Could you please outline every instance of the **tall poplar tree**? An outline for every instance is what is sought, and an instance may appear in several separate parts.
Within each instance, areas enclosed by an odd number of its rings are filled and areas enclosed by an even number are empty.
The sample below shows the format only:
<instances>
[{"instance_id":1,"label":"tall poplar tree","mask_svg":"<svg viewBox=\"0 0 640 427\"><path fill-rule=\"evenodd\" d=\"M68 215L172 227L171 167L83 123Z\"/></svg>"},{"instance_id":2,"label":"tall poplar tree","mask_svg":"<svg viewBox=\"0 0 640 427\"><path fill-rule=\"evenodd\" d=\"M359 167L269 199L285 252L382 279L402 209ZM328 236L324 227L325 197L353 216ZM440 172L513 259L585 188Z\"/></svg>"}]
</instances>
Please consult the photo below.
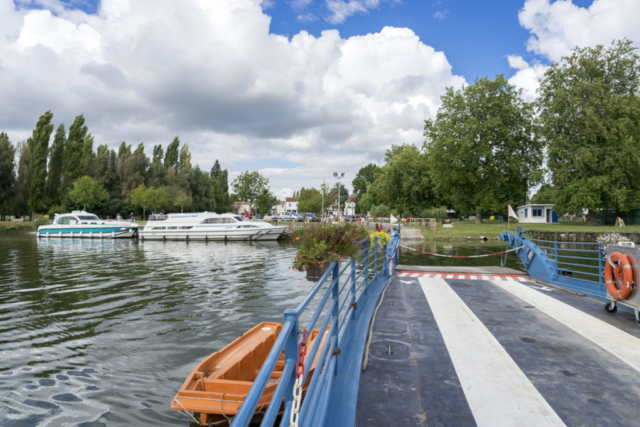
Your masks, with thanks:
<instances>
[{"instance_id":1,"label":"tall poplar tree","mask_svg":"<svg viewBox=\"0 0 640 427\"><path fill-rule=\"evenodd\" d=\"M30 157L29 146L26 141L22 141L17 144L16 150L19 155L17 178L15 188L15 214L20 217L28 213L28 205L31 186L30 163Z\"/></svg>"},{"instance_id":2,"label":"tall poplar tree","mask_svg":"<svg viewBox=\"0 0 640 427\"><path fill-rule=\"evenodd\" d=\"M45 210L46 204L46 199L47 193L46 189L47 167L47 160L50 137L54 127L51 123L53 116L52 111L48 111L40 117L32 134L28 141L30 156L30 187L29 208L32 213Z\"/></svg>"},{"instance_id":3,"label":"tall poplar tree","mask_svg":"<svg viewBox=\"0 0 640 427\"><path fill-rule=\"evenodd\" d=\"M69 190L72 186L73 182L82 176L84 171L83 158L83 151L84 144L88 131L83 115L78 115L69 129L68 137L65 146L64 152L63 175L64 189Z\"/></svg>"},{"instance_id":4,"label":"tall poplar tree","mask_svg":"<svg viewBox=\"0 0 640 427\"><path fill-rule=\"evenodd\" d=\"M66 134L64 124L60 124L57 129L55 134L54 139L49 151L49 163L47 179L47 187L48 195L53 205L59 205L61 202L61 191L63 167L65 142L66 142Z\"/></svg>"},{"instance_id":5,"label":"tall poplar tree","mask_svg":"<svg viewBox=\"0 0 640 427\"><path fill-rule=\"evenodd\" d=\"M180 142L178 137L176 136L172 142L168 145L165 155L164 162L165 168L176 167L178 163L179 157L179 148Z\"/></svg>"},{"instance_id":6,"label":"tall poplar tree","mask_svg":"<svg viewBox=\"0 0 640 427\"><path fill-rule=\"evenodd\" d=\"M14 158L15 150L6 133L2 132L0 134L0 219L4 220L5 216L11 213L15 191L15 163Z\"/></svg>"},{"instance_id":7,"label":"tall poplar tree","mask_svg":"<svg viewBox=\"0 0 640 427\"><path fill-rule=\"evenodd\" d=\"M94 138L91 134L87 134L84 139L83 143L82 152L82 173L87 176L92 175L93 169L93 164L95 157L93 150L93 146Z\"/></svg>"},{"instance_id":8,"label":"tall poplar tree","mask_svg":"<svg viewBox=\"0 0 640 427\"><path fill-rule=\"evenodd\" d=\"M586 224L595 226L597 209L612 209L626 211L640 207L640 56L630 40L615 41L608 49L602 46L575 49L572 54L553 64L546 72L540 88L539 106L542 132L548 144L548 165L553 186L553 198L558 212L589 210Z\"/></svg>"}]
</instances>

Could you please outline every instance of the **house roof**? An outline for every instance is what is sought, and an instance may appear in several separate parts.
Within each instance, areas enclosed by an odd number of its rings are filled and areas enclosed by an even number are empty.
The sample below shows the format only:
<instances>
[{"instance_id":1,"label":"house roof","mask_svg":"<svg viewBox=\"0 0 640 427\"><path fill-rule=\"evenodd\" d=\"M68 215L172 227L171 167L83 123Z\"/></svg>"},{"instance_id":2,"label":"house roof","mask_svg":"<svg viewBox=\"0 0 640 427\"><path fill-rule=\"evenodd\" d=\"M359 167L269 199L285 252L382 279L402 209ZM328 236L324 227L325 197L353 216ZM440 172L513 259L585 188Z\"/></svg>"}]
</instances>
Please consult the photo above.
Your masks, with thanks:
<instances>
[{"instance_id":1,"label":"house roof","mask_svg":"<svg viewBox=\"0 0 640 427\"><path fill-rule=\"evenodd\" d=\"M534 203L530 203L528 204L519 206L515 209L526 208L533 206L553 207L554 207L554 204Z\"/></svg>"},{"instance_id":2,"label":"house roof","mask_svg":"<svg viewBox=\"0 0 640 427\"><path fill-rule=\"evenodd\" d=\"M237 201L233 203L235 204L233 205L248 205L248 203L246 202L241 201Z\"/></svg>"},{"instance_id":3,"label":"house roof","mask_svg":"<svg viewBox=\"0 0 640 427\"><path fill-rule=\"evenodd\" d=\"M287 203L288 202L299 202L299 198L295 198L291 197L290 199L289 197L285 199Z\"/></svg>"}]
</instances>

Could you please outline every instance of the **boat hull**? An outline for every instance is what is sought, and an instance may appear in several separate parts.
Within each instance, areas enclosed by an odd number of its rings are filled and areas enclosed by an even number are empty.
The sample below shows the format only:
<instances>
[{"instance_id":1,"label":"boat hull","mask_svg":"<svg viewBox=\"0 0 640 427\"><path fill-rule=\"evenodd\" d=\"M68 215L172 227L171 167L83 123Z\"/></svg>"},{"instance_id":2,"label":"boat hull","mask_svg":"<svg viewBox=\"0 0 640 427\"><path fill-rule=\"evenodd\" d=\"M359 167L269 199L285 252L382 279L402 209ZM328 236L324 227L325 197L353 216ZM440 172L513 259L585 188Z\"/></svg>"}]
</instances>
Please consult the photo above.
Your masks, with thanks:
<instances>
[{"instance_id":1,"label":"boat hull","mask_svg":"<svg viewBox=\"0 0 640 427\"><path fill-rule=\"evenodd\" d=\"M189 230L188 232L183 230L163 230L155 231L141 230L140 235L141 239L156 240L185 240L238 241L273 241L278 240L285 230L286 226L281 227L257 228L248 229L236 228L231 228L220 230Z\"/></svg>"},{"instance_id":2,"label":"boat hull","mask_svg":"<svg viewBox=\"0 0 640 427\"><path fill-rule=\"evenodd\" d=\"M70 239L75 238L96 239L127 238L131 238L138 235L138 226L105 226L99 227L81 226L70 228L52 227L48 227L41 227L38 229L37 236L41 238L63 238Z\"/></svg>"}]
</instances>

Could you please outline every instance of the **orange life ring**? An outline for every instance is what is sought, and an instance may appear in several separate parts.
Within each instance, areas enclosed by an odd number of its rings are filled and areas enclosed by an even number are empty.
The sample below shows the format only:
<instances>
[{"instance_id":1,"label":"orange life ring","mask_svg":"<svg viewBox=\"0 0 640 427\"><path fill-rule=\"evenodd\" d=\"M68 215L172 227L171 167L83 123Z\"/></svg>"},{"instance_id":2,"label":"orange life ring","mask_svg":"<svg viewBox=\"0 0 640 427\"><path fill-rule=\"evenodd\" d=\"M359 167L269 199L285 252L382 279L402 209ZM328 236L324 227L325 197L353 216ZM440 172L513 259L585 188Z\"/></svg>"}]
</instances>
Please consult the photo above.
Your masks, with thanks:
<instances>
[{"instance_id":1,"label":"orange life ring","mask_svg":"<svg viewBox=\"0 0 640 427\"><path fill-rule=\"evenodd\" d=\"M635 286L632 267L628 257L624 254L620 252L613 252L608 258L605 268L604 276L607 289L610 295L615 299L619 301L628 298Z\"/></svg>"}]
</instances>

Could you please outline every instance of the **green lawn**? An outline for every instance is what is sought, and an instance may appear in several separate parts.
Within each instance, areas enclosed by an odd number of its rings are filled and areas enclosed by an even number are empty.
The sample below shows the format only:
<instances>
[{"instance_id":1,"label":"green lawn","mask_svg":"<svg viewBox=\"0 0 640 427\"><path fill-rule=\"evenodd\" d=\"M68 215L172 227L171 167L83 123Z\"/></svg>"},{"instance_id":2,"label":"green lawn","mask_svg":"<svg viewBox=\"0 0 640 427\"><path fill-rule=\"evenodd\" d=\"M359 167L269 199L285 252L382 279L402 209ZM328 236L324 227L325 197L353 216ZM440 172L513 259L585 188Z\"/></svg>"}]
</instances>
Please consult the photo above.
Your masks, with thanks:
<instances>
[{"instance_id":1,"label":"green lawn","mask_svg":"<svg viewBox=\"0 0 640 427\"><path fill-rule=\"evenodd\" d=\"M28 222L6 221L0 221L0 235L4 233L12 232L25 231L35 231L35 226L33 222Z\"/></svg>"},{"instance_id":2,"label":"green lawn","mask_svg":"<svg viewBox=\"0 0 640 427\"><path fill-rule=\"evenodd\" d=\"M438 223L437 234L426 228L422 230L423 235L426 239L439 240L475 239L485 235L489 239L496 239L499 233L507 230L507 223L500 221L492 221L488 220L481 224L476 224L475 221L454 221L454 228L443 228L442 224ZM640 225L627 226L622 228L610 226L587 226L580 222L563 222L552 224L521 224L522 228L536 230L562 231L573 232L610 232L614 231L619 232L640 232ZM515 232L518 226L517 222L510 225L511 232Z\"/></svg>"}]
</instances>

